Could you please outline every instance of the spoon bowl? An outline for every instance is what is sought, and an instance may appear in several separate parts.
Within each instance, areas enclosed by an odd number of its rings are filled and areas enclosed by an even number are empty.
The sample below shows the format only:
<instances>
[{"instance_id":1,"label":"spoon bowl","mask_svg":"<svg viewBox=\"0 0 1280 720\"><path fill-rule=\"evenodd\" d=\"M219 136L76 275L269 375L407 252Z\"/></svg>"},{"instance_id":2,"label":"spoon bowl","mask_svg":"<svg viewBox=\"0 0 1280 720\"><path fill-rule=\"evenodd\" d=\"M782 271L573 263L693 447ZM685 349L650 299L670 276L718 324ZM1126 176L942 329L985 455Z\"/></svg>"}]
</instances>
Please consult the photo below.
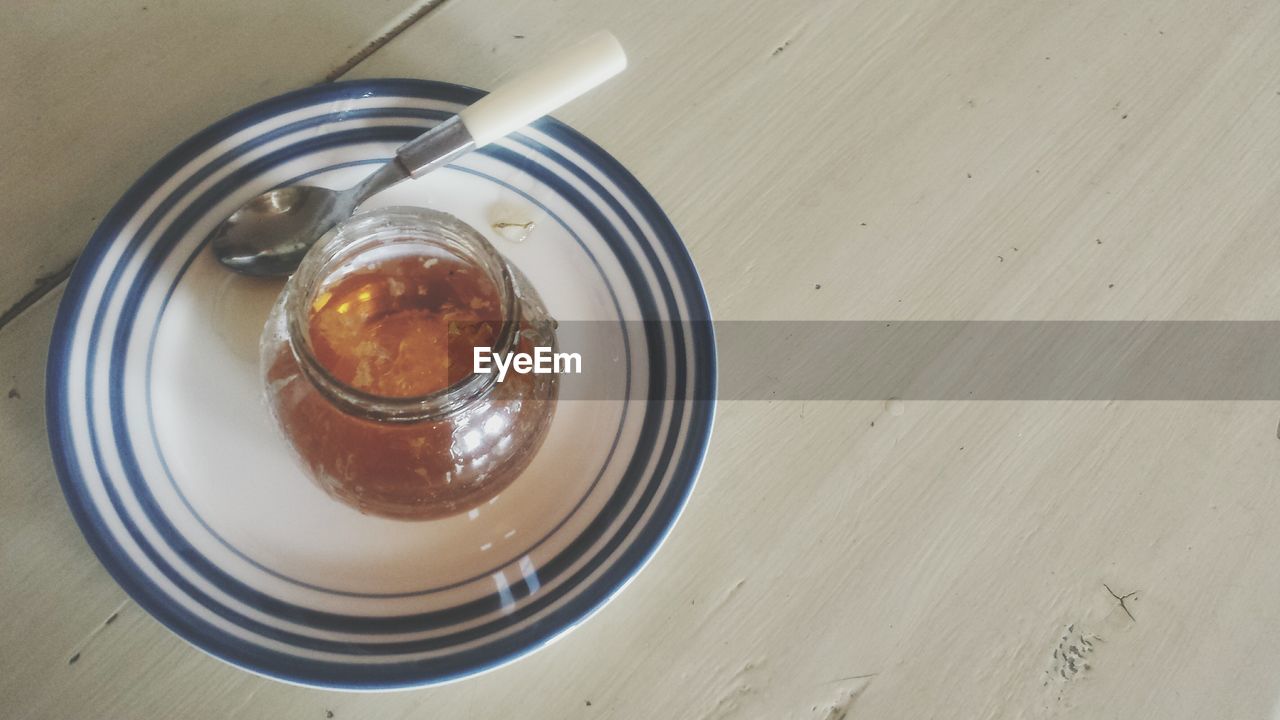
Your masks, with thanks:
<instances>
[{"instance_id":1,"label":"spoon bowl","mask_svg":"<svg viewBox=\"0 0 1280 720\"><path fill-rule=\"evenodd\" d=\"M289 275L298 265L315 240L353 212L354 204L348 194L314 186L298 185L268 191L247 202L217 227L210 238L214 254L226 267L248 275L266 277Z\"/></svg>"}]
</instances>

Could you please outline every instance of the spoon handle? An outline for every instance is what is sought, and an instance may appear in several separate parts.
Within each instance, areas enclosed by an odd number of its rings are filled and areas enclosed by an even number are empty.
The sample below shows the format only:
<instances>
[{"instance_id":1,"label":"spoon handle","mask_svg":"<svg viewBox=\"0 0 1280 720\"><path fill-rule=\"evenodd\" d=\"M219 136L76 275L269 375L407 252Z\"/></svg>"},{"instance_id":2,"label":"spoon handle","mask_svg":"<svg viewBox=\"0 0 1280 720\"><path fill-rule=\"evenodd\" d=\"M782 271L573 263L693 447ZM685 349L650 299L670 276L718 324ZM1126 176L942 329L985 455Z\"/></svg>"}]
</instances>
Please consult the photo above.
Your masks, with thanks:
<instances>
[{"instance_id":1,"label":"spoon handle","mask_svg":"<svg viewBox=\"0 0 1280 720\"><path fill-rule=\"evenodd\" d=\"M582 95L625 69L627 62L625 52L616 38L607 31L600 31L573 46L560 51L551 57L505 81L495 90L458 114L474 139L477 147L481 147L522 127Z\"/></svg>"},{"instance_id":2,"label":"spoon handle","mask_svg":"<svg viewBox=\"0 0 1280 720\"><path fill-rule=\"evenodd\" d=\"M397 150L398 166L413 177L419 177L476 148L481 147L522 127L585 93L626 68L626 55L617 39L608 31L600 31L574 46L567 48L529 69L502 83L498 88L425 134L407 143Z\"/></svg>"}]
</instances>

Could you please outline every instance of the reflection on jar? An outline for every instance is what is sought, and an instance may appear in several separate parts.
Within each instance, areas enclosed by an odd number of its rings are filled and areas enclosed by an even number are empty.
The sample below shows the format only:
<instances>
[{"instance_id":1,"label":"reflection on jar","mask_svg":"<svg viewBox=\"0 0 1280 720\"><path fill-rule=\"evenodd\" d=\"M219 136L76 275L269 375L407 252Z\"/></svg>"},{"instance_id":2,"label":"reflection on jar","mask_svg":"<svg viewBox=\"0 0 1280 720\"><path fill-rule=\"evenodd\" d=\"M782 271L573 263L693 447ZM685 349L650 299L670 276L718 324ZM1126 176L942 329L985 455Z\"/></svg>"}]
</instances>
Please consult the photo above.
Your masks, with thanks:
<instances>
[{"instance_id":1,"label":"reflection on jar","mask_svg":"<svg viewBox=\"0 0 1280 720\"><path fill-rule=\"evenodd\" d=\"M278 424L310 476L332 496L368 514L400 519L434 519L469 510L495 497L526 469L545 437L555 410L559 382L554 374L512 373L499 383L495 375L472 373L473 348L488 347L496 353L532 352L535 347L555 347L554 323L526 279L506 262L478 232L448 214L413 208L387 208L355 215L311 250L275 305L262 338L262 365L268 401Z\"/></svg>"}]
</instances>

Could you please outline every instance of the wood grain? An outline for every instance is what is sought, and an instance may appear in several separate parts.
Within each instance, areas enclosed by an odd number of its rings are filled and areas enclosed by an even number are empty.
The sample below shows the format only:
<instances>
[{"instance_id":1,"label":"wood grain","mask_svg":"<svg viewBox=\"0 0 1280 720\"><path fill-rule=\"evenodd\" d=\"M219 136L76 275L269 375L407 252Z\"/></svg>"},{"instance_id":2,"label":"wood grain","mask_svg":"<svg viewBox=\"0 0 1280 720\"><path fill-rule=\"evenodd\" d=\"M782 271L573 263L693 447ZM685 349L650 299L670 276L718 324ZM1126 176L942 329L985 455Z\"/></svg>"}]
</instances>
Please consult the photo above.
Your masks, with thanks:
<instances>
[{"instance_id":1,"label":"wood grain","mask_svg":"<svg viewBox=\"0 0 1280 720\"><path fill-rule=\"evenodd\" d=\"M1278 403L907 403L892 414L882 402L722 404L706 469L684 518L650 567L607 609L558 643L512 666L441 688L369 697L287 687L231 669L189 648L128 603L104 626L124 598L79 539L53 482L40 417L41 371L53 308L51 297L0 331L0 370L23 397L0 402L0 599L10 611L1 626L0 702L15 717L417 718L422 717L633 718L1273 718L1280 698L1280 569L1272 549L1280 545ZM1280 6L1271 3L946 0L616 2L467 0L445 4L354 68L354 76L411 75L486 86L558 45L602 26L614 29L630 52L632 67L618 80L560 114L623 161L654 193L688 241L719 319L1275 319L1280 288L1275 240L1280 221Z\"/></svg>"}]
</instances>

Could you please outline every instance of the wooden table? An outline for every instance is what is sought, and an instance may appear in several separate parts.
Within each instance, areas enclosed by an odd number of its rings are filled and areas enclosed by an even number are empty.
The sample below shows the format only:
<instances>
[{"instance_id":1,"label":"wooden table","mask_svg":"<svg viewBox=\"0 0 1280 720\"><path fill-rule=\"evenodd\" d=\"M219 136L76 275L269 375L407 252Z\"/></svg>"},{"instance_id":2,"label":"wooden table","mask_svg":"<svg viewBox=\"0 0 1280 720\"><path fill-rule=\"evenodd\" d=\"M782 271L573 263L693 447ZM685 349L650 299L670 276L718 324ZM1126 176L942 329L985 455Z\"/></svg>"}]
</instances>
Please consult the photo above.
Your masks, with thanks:
<instances>
[{"instance_id":1,"label":"wooden table","mask_svg":"<svg viewBox=\"0 0 1280 720\"><path fill-rule=\"evenodd\" d=\"M1274 319L1280 299L1280 3L1221 0L796 0L339 2L76 1L66 4L12 2L1 9L0 203L0 603L0 716L15 718L1032 718L1273 718L1280 709L1280 488L1277 402L912 402L887 412L884 402L724 402L702 478L683 519L650 567L607 609L554 645L509 667L439 689L362 696L287 686L234 669L191 648L133 605L98 564L75 528L55 480L44 432L43 367L53 318L67 270L101 216L139 173L178 141L238 107L294 87L343 77L416 76L491 87L507 72L601 26L615 30L631 54L624 77L560 114L629 166L666 208L699 266L718 319L1160 319Z\"/></svg>"}]
</instances>

